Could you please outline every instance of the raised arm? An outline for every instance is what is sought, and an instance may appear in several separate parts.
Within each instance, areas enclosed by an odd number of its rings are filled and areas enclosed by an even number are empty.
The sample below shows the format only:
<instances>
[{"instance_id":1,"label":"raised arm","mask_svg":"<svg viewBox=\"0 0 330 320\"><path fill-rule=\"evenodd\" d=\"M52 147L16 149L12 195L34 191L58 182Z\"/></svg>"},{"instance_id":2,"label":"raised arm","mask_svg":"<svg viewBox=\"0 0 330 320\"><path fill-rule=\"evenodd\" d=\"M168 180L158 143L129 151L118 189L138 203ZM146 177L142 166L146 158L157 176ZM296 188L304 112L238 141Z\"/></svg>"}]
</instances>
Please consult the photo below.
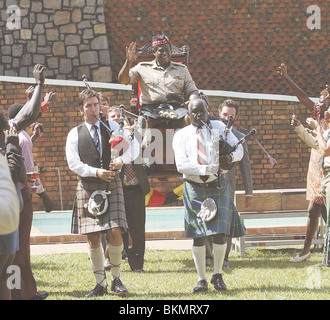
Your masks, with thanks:
<instances>
[{"instance_id":1,"label":"raised arm","mask_svg":"<svg viewBox=\"0 0 330 320\"><path fill-rule=\"evenodd\" d=\"M118 75L118 81L123 84L129 84L130 82L129 71L132 66L133 63L138 57L141 53L140 52L136 53L136 44L137 43L134 42L130 43L129 47L126 47L126 58L125 62Z\"/></svg>"},{"instance_id":2,"label":"raised arm","mask_svg":"<svg viewBox=\"0 0 330 320\"><path fill-rule=\"evenodd\" d=\"M33 73L37 84L33 92L31 99L26 103L13 120L12 123L16 128L17 132L23 130L28 126L34 122L38 118L40 114L42 98L43 86L45 79L44 73L47 69L42 65L37 64L34 68Z\"/></svg>"},{"instance_id":3,"label":"raised arm","mask_svg":"<svg viewBox=\"0 0 330 320\"><path fill-rule=\"evenodd\" d=\"M312 112L314 108L314 103L300 87L292 80L288 74L287 69L286 63L282 63L278 68L277 73L278 74L284 79L292 91L295 96L297 97L300 102L308 108L308 110Z\"/></svg>"}]
</instances>

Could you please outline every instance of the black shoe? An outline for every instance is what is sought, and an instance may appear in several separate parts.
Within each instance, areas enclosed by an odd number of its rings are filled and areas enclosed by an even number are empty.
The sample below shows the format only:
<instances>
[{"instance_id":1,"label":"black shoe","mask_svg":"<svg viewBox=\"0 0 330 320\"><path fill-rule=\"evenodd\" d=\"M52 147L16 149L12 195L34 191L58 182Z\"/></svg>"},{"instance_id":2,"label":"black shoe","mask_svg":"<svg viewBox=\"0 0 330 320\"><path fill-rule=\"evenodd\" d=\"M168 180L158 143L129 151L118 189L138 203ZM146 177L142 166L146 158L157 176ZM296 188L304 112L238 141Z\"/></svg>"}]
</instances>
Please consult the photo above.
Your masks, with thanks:
<instances>
[{"instance_id":1,"label":"black shoe","mask_svg":"<svg viewBox=\"0 0 330 320\"><path fill-rule=\"evenodd\" d=\"M118 277L113 280L112 279L111 286L111 291L115 292L116 293L121 296L127 296L125 295L129 292L123 284L119 277Z\"/></svg>"},{"instance_id":2,"label":"black shoe","mask_svg":"<svg viewBox=\"0 0 330 320\"><path fill-rule=\"evenodd\" d=\"M86 295L85 296L86 298L95 297L99 297L104 295L107 294L107 288L106 286L104 287L99 284L98 283L92 291L91 291Z\"/></svg>"},{"instance_id":3,"label":"black shoe","mask_svg":"<svg viewBox=\"0 0 330 320\"><path fill-rule=\"evenodd\" d=\"M208 289L208 285L206 280L199 280L196 287L194 287L193 292L195 293L206 292Z\"/></svg>"},{"instance_id":4,"label":"black shoe","mask_svg":"<svg viewBox=\"0 0 330 320\"><path fill-rule=\"evenodd\" d=\"M219 291L226 291L227 289L226 285L223 280L222 278L222 274L221 274L218 273L213 275L211 280L211 284L213 284L215 289Z\"/></svg>"},{"instance_id":5,"label":"black shoe","mask_svg":"<svg viewBox=\"0 0 330 320\"><path fill-rule=\"evenodd\" d=\"M44 300L48 297L49 293L47 292L38 292L37 294L33 296L30 300Z\"/></svg>"}]
</instances>

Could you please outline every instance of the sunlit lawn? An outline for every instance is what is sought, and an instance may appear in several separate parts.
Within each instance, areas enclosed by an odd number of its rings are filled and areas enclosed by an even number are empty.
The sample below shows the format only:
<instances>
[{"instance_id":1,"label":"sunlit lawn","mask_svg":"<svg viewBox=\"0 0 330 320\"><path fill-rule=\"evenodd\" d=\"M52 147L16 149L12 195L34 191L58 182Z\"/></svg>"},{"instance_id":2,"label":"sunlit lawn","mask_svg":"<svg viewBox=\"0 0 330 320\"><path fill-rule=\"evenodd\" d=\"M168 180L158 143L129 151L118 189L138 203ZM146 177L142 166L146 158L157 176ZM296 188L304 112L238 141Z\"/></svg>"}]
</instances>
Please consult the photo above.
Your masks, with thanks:
<instances>
[{"instance_id":1,"label":"sunlit lawn","mask_svg":"<svg viewBox=\"0 0 330 320\"><path fill-rule=\"evenodd\" d=\"M219 300L317 300L328 300L330 296L330 268L321 265L322 254L320 250L314 252L310 260L296 264L290 263L289 259L299 253L298 249L257 248L246 251L245 255L241 256L234 252L230 254L231 268L224 271L224 280L229 289L224 293L217 292L210 283L208 293L193 295L192 290L197 281L197 275L190 250L174 251L165 251L149 249L146 251L144 273L133 273L126 262L122 263L121 279L130 292L127 298L120 298L110 291L110 272L107 272L109 294L97 299L102 300L126 299L131 300ZM87 254L52 254L54 255L32 256L32 267L37 283L39 291L46 291L50 293L48 300L81 300L95 285L95 279L88 259ZM213 267L207 269L208 281L212 277Z\"/></svg>"}]
</instances>

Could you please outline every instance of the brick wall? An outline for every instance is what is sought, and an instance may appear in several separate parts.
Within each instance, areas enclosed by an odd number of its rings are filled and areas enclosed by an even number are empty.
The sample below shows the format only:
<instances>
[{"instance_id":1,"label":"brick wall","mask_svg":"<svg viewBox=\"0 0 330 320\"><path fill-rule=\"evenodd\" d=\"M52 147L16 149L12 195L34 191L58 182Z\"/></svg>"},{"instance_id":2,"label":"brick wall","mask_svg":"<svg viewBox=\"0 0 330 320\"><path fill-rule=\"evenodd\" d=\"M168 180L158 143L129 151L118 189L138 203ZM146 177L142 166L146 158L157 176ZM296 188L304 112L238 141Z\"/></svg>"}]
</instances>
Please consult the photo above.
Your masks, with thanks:
<instances>
[{"instance_id":1,"label":"brick wall","mask_svg":"<svg viewBox=\"0 0 330 320\"><path fill-rule=\"evenodd\" d=\"M283 60L288 64L291 75L298 84L303 87L309 96L317 96L329 77L329 18L325 0L315 4L321 9L321 29L309 30L306 25L309 14L306 9L312 4L310 0L211 0L207 1L189 0L157 0L153 1L127 0L106 1L98 0L0 0L0 75L31 77L33 65L37 63L45 64L48 69L47 77L55 79L71 79L78 80L84 74L95 81L116 82L119 71L125 59L125 47L132 41L137 41L139 46L149 43L153 34L165 32L176 46L188 45L190 49L190 60L189 67L198 87L202 89L281 94L292 94L276 74L276 68ZM20 28L12 30L7 27L12 15L6 12L11 5L19 7L21 16Z\"/></svg>"},{"instance_id":2,"label":"brick wall","mask_svg":"<svg viewBox=\"0 0 330 320\"><path fill-rule=\"evenodd\" d=\"M221 0L200 1L196 0L158 0L152 1L130 0L105 1L105 15L107 24L113 81L116 81L118 73L125 59L125 47L133 40L140 46L150 42L152 35L163 32L169 36L173 44L179 46L186 45L190 46L189 68L198 87L202 89L281 94L292 94L276 74L277 66L283 61L287 63L291 74L297 83L311 96L317 96L329 79L329 26L330 18L325 1L312 2L308 0ZM306 25L308 17L307 8L314 3L321 9L321 29L309 30Z\"/></svg>"},{"instance_id":3,"label":"brick wall","mask_svg":"<svg viewBox=\"0 0 330 320\"><path fill-rule=\"evenodd\" d=\"M254 187L256 190L269 189L306 188L306 176L309 158L309 150L291 129L289 123L292 112L296 110L297 117L303 120L307 117L304 107L294 102L236 98L240 106L240 111L238 124L248 129L255 128L257 132L256 136L270 155L276 158L278 164L274 169L264 153L252 138L248 140L252 167ZM45 127L45 134L34 145L34 156L40 167L52 168L59 168L61 176L63 209L71 209L76 187L76 176L69 170L65 157L65 147L66 137L70 129L81 123L82 119L78 109L77 97L82 88L75 85L69 87L65 81L56 85L46 85L44 92L56 91L59 97L57 105L46 113L41 120ZM0 104L6 111L11 103L25 101L24 92L30 84L24 83L0 82ZM58 183L57 169L43 171L40 176L47 191L55 201L57 209L61 209L60 197ZM182 183L178 177L172 177L167 179L161 178L154 178L150 180L152 186L163 192L170 191ZM131 92L126 90L116 89L99 89L110 96L111 104L128 104ZM213 110L216 110L218 105L227 97L209 96L209 100ZM34 202L35 210L43 210L42 203L38 197L34 195ZM237 190L243 190L239 169L237 175Z\"/></svg>"},{"instance_id":4,"label":"brick wall","mask_svg":"<svg viewBox=\"0 0 330 320\"><path fill-rule=\"evenodd\" d=\"M34 146L34 157L40 167L53 168L59 168L61 177L63 206L67 209L71 208L74 195L74 191L77 183L76 176L69 170L65 156L65 149L66 137L70 129L82 122L82 117L79 111L77 99L78 93L84 88L71 86L57 86L45 85L44 93L51 91L56 91L59 99L55 107L45 113L40 121L45 125L45 132L43 136L37 140ZM0 104L6 111L11 104L15 102L25 103L25 97L24 92L31 84L22 84L7 82L0 82ZM53 169L54 170L41 172L40 176L46 190L55 201L57 209L61 209L61 206L57 170ZM130 95L130 91L110 90L99 89L111 98L111 104L117 104L126 103L129 99ZM41 199L34 195L34 204L36 210L43 210Z\"/></svg>"}]
</instances>

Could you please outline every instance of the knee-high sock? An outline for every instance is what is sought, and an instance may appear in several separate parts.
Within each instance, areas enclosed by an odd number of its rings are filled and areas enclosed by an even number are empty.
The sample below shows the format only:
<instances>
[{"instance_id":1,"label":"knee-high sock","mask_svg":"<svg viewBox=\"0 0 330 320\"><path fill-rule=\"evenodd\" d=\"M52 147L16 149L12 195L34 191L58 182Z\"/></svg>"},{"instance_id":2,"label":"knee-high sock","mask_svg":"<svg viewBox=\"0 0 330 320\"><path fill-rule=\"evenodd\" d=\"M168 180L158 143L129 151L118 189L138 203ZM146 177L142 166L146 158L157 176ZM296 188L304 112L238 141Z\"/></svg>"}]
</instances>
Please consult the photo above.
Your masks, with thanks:
<instances>
[{"instance_id":1,"label":"knee-high sock","mask_svg":"<svg viewBox=\"0 0 330 320\"><path fill-rule=\"evenodd\" d=\"M206 253L206 249L205 245L203 246L192 246L192 252L195 265L197 272L198 277L198 281L201 280L206 280L206 259L205 255Z\"/></svg>"},{"instance_id":2,"label":"knee-high sock","mask_svg":"<svg viewBox=\"0 0 330 320\"><path fill-rule=\"evenodd\" d=\"M227 245L227 243L223 244L217 244L213 243L214 261L214 274L221 273L222 273L222 266L224 261Z\"/></svg>"},{"instance_id":3,"label":"knee-high sock","mask_svg":"<svg viewBox=\"0 0 330 320\"><path fill-rule=\"evenodd\" d=\"M118 246L114 246L110 244L109 245L109 257L111 268L111 273L114 279L116 276L116 278L120 276L120 266L122 258L123 244L122 244Z\"/></svg>"},{"instance_id":4,"label":"knee-high sock","mask_svg":"<svg viewBox=\"0 0 330 320\"><path fill-rule=\"evenodd\" d=\"M106 281L106 277L104 267L104 254L102 249L100 245L98 248L89 248L88 250L88 254L95 277L97 283L103 286L107 285Z\"/></svg>"}]
</instances>

